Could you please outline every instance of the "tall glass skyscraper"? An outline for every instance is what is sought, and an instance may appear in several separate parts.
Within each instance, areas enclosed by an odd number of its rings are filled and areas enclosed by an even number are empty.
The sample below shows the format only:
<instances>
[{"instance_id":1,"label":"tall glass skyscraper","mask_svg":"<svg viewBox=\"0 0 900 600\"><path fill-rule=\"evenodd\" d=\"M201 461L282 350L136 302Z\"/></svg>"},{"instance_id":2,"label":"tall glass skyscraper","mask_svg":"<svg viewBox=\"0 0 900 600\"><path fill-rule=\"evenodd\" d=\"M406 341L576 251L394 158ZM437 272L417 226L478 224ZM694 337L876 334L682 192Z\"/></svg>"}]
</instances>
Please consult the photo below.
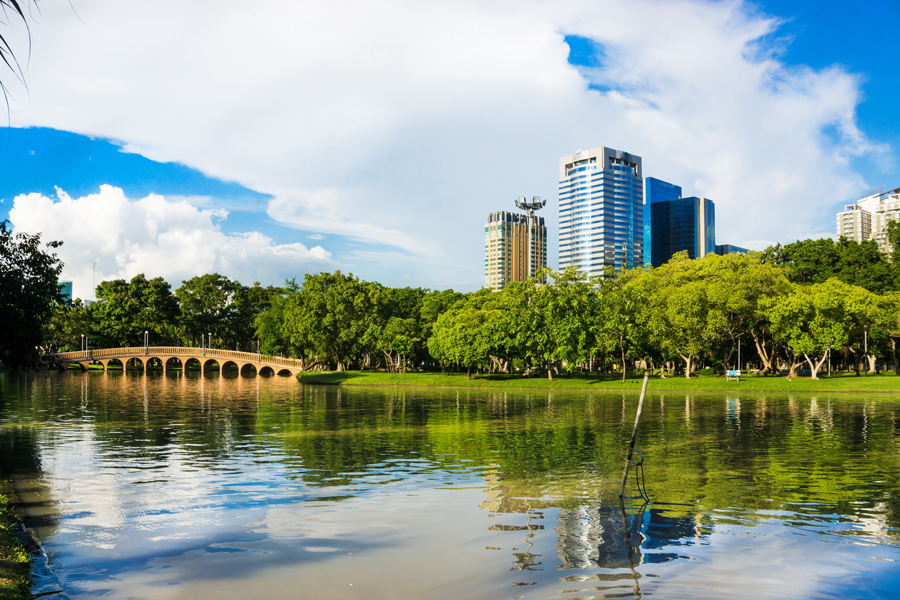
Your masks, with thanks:
<instances>
[{"instance_id":1,"label":"tall glass skyscraper","mask_svg":"<svg viewBox=\"0 0 900 600\"><path fill-rule=\"evenodd\" d=\"M701 258L716 251L715 236L715 204L710 200L705 198L692 197L656 202L648 205L652 221L651 231L652 257L652 267L657 267L669 261L674 254L680 251L687 251L691 259Z\"/></svg>"},{"instance_id":2,"label":"tall glass skyscraper","mask_svg":"<svg viewBox=\"0 0 900 600\"><path fill-rule=\"evenodd\" d=\"M660 202L665 202L681 198L682 194L682 187L651 177L646 177L644 186L645 197L643 221L644 251L644 257L643 264L648 265L653 264L652 255L652 211L649 204Z\"/></svg>"},{"instance_id":3,"label":"tall glass skyscraper","mask_svg":"<svg viewBox=\"0 0 900 600\"><path fill-rule=\"evenodd\" d=\"M559 269L574 266L589 276L602 275L606 267L613 266L617 271L644 264L643 190L642 157L609 148L601 147L560 158L559 196L560 200L560 251Z\"/></svg>"}]
</instances>

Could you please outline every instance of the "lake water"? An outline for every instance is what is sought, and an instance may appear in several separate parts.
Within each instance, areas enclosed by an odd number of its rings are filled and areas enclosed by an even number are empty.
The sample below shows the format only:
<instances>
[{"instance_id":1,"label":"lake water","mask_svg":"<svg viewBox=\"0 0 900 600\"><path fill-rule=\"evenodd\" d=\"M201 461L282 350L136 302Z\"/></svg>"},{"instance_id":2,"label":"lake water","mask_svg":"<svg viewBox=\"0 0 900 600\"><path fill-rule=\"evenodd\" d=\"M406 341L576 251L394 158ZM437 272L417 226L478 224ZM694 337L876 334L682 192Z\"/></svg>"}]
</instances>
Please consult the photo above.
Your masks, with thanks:
<instances>
[{"instance_id":1,"label":"lake water","mask_svg":"<svg viewBox=\"0 0 900 600\"><path fill-rule=\"evenodd\" d=\"M34 375L0 374L0 443L3 472L11 479L31 527L47 553L52 574L41 579L35 592L65 589L57 598L453 598L492 599L657 597L662 598L885 598L900 594L900 396L648 393L637 444L645 456L645 481L652 503L644 504L632 484L623 507L616 496L637 405L637 393L618 393L311 387L290 378L54 373Z\"/></svg>"}]
</instances>

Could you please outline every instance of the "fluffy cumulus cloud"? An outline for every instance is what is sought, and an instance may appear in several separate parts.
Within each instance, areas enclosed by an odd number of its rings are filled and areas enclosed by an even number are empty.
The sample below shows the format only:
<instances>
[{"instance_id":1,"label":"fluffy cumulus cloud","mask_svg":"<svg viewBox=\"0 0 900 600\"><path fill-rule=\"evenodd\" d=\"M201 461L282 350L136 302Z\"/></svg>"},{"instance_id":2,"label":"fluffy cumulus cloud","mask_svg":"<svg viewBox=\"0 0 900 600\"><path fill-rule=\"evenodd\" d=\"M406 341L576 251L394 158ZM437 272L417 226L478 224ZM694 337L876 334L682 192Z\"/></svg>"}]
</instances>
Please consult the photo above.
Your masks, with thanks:
<instances>
[{"instance_id":1,"label":"fluffy cumulus cloud","mask_svg":"<svg viewBox=\"0 0 900 600\"><path fill-rule=\"evenodd\" d=\"M354 255L356 273L395 284L417 264L414 280L424 285L475 288L482 282L483 223L489 211L513 208L514 196L546 196L552 264L556 256L558 158L579 149L605 145L643 156L645 173L683 186L684 192L716 200L719 241L755 246L831 231L834 205L852 197L868 185L852 168L852 157L882 154L855 125L855 110L861 99L861 79L838 66L819 70L789 66L778 56L777 19L759 13L750 2L693 0L613 2L491 2L415 3L385 0L243 3L217 0L189 2L149 0L115 3L81 0L76 5L80 21L65 2L43 7L42 23L34 26L28 100L13 101L13 125L42 125L121 140L128 149L158 160L174 160L273 196L266 214L287 227L385 246L374 254L399 252L405 260L387 261ZM569 65L566 34L593 40L597 51L594 67Z\"/></svg>"},{"instance_id":2,"label":"fluffy cumulus cloud","mask_svg":"<svg viewBox=\"0 0 900 600\"><path fill-rule=\"evenodd\" d=\"M97 194L73 199L62 190L57 190L57 199L36 194L22 195L15 198L10 220L16 230L41 233L44 240L64 240L64 245L56 251L65 264L62 278L73 280L75 297L92 299L92 282L120 278L129 279L140 273L153 277L161 276L176 287L185 279L206 273L218 272L248 285L256 281L275 283L308 271L330 270L336 267L330 253L319 247L308 248L300 243L278 244L260 233L224 234L218 224L228 216L223 210L200 210L184 200L170 201L158 194L135 200L127 199L121 189L104 185Z\"/></svg>"}]
</instances>

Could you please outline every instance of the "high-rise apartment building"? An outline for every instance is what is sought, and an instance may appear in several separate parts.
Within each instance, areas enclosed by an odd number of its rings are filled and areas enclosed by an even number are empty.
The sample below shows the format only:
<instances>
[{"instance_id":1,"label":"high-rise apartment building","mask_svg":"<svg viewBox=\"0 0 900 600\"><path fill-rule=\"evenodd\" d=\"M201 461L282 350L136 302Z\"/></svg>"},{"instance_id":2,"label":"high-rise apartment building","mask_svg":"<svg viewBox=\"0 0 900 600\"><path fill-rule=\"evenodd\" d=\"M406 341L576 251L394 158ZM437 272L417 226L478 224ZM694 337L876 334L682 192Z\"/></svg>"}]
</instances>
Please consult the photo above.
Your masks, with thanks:
<instances>
[{"instance_id":1,"label":"high-rise apartment building","mask_svg":"<svg viewBox=\"0 0 900 600\"><path fill-rule=\"evenodd\" d=\"M526 215L503 211L489 213L485 229L485 286L495 291L502 290L507 283L514 281L524 281L529 277L533 276L541 269L547 266L547 232L543 217Z\"/></svg>"},{"instance_id":2,"label":"high-rise apartment building","mask_svg":"<svg viewBox=\"0 0 900 600\"><path fill-rule=\"evenodd\" d=\"M648 205L651 216L651 251L653 267L661 266L670 260L675 253L686 250L690 258L697 259L716 252L715 235L715 204L707 198L690 197L654 202Z\"/></svg>"},{"instance_id":3,"label":"high-rise apartment building","mask_svg":"<svg viewBox=\"0 0 900 600\"><path fill-rule=\"evenodd\" d=\"M875 240L882 252L890 252L892 249L887 238L887 228L890 221L895 220L900 220L900 187L885 193L882 188L875 193L865 196L855 204L846 206L844 211L837 213L837 235L859 242L870 240Z\"/></svg>"},{"instance_id":4,"label":"high-rise apartment building","mask_svg":"<svg viewBox=\"0 0 900 600\"><path fill-rule=\"evenodd\" d=\"M644 188L645 197L643 217L644 239L643 243L644 257L643 261L644 265L652 265L652 212L650 208L650 204L660 202L664 202L674 200L681 198L682 192L682 187L651 177L646 177Z\"/></svg>"},{"instance_id":5,"label":"high-rise apartment building","mask_svg":"<svg viewBox=\"0 0 900 600\"><path fill-rule=\"evenodd\" d=\"M601 147L562 157L559 164L559 200L560 229L559 270L572 266L589 276L602 275L605 268L611 266L618 270L639 266L644 263L643 192L642 159L638 156L609 148Z\"/></svg>"},{"instance_id":6,"label":"high-rise apartment building","mask_svg":"<svg viewBox=\"0 0 900 600\"><path fill-rule=\"evenodd\" d=\"M845 206L845 210L837 214L837 230L838 236L842 236L854 241L860 242L868 240L871 238L872 221L870 213L857 204Z\"/></svg>"}]
</instances>

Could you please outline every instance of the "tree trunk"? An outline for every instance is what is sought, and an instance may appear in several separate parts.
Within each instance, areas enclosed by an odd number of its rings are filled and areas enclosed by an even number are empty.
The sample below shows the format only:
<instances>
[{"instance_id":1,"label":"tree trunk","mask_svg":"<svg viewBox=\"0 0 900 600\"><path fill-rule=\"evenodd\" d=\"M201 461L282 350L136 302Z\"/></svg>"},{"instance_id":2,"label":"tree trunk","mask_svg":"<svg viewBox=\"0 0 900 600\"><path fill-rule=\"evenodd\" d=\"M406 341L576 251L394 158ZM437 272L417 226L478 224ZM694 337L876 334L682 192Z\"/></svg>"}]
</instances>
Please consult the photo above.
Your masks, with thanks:
<instances>
[{"instance_id":1,"label":"tree trunk","mask_svg":"<svg viewBox=\"0 0 900 600\"><path fill-rule=\"evenodd\" d=\"M751 330L751 335L753 338L759 356L763 362L764 370L773 374L775 373L772 363L773 356L771 356L765 345L765 343L755 331Z\"/></svg>"},{"instance_id":2,"label":"tree trunk","mask_svg":"<svg viewBox=\"0 0 900 600\"><path fill-rule=\"evenodd\" d=\"M892 362L895 375L900 375L900 367L897 362L897 356L896 347L897 339L893 337L891 338L892 350Z\"/></svg>"},{"instance_id":3,"label":"tree trunk","mask_svg":"<svg viewBox=\"0 0 900 600\"><path fill-rule=\"evenodd\" d=\"M472 370L472 369L471 365L467 367L467 380L471 380Z\"/></svg>"},{"instance_id":4,"label":"tree trunk","mask_svg":"<svg viewBox=\"0 0 900 600\"><path fill-rule=\"evenodd\" d=\"M875 366L878 358L874 354L870 354L866 356L868 363L868 373L875 373Z\"/></svg>"},{"instance_id":5,"label":"tree trunk","mask_svg":"<svg viewBox=\"0 0 900 600\"><path fill-rule=\"evenodd\" d=\"M690 380L691 372L691 357L679 354L680 357L684 360L685 364L685 378Z\"/></svg>"},{"instance_id":6,"label":"tree trunk","mask_svg":"<svg viewBox=\"0 0 900 600\"><path fill-rule=\"evenodd\" d=\"M620 351L622 362L622 383L625 383L626 374L627 370L625 364L625 358L624 345L620 343Z\"/></svg>"},{"instance_id":7,"label":"tree trunk","mask_svg":"<svg viewBox=\"0 0 900 600\"><path fill-rule=\"evenodd\" d=\"M548 361L547 368L548 380L552 382L553 378L552 368L549 362Z\"/></svg>"},{"instance_id":8,"label":"tree trunk","mask_svg":"<svg viewBox=\"0 0 900 600\"><path fill-rule=\"evenodd\" d=\"M804 353L805 358L810 367L811 373L811 377L814 381L818 379L817 375L818 371L822 366L828 355L827 350L818 361L813 361L808 355Z\"/></svg>"}]
</instances>

